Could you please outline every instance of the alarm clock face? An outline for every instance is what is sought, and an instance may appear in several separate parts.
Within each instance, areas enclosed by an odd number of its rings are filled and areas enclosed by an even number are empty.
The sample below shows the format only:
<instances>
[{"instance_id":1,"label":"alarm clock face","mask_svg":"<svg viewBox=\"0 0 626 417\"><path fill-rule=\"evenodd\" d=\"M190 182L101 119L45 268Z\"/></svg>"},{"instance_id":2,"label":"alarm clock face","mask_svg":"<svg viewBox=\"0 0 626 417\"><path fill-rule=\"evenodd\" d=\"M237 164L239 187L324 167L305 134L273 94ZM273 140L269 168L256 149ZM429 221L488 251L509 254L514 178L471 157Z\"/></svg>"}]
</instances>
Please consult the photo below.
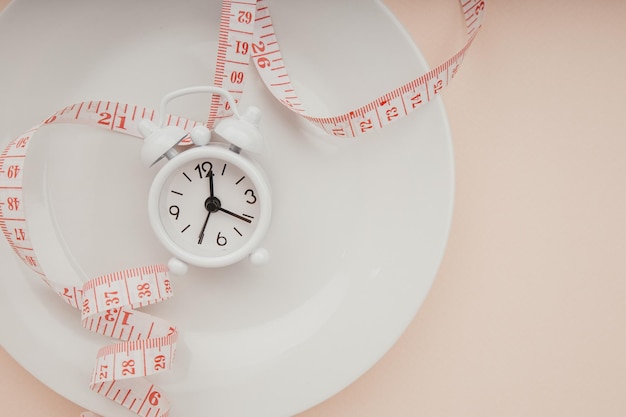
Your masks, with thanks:
<instances>
[{"instance_id":1,"label":"alarm clock face","mask_svg":"<svg viewBox=\"0 0 626 417\"><path fill-rule=\"evenodd\" d=\"M210 145L187 150L171 159L156 176L151 190L149 211L151 223L162 243L179 259L198 266L223 266L239 261L256 249L268 227L270 206L269 189L259 168L241 155L216 145Z\"/></svg>"}]
</instances>

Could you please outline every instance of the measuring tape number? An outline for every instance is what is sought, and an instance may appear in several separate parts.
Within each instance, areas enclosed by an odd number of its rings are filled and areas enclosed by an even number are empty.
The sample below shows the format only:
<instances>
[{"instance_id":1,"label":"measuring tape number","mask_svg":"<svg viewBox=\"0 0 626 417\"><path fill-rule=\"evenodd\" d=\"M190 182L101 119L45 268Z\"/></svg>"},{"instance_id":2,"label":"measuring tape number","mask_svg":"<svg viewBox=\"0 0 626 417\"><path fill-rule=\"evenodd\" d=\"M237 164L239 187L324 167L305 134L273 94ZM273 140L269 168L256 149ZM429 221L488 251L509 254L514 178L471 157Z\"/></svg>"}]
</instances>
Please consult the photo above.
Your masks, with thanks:
<instances>
[{"instance_id":1,"label":"measuring tape number","mask_svg":"<svg viewBox=\"0 0 626 417\"><path fill-rule=\"evenodd\" d=\"M71 105L59 111L9 143L0 156L0 229L16 255L67 303L81 312L81 324L90 331L120 340L117 344L104 347L98 352L90 384L91 389L120 404L142 417L166 417L169 413L169 404L162 391L144 377L170 369L175 355L177 330L166 321L137 310L144 306L166 300L172 296L172 287L166 265L154 265L124 270L89 280L81 287L64 286L46 275L35 253L27 223L22 180L29 146L40 128L50 123L75 123L95 126L141 138L137 125L141 119L156 120L156 112L144 107L107 101L91 101ZM309 114L299 99L284 64L266 0L224 0L222 4L217 57L213 84L230 92L237 103L243 94L247 73L252 62L264 83L278 101L298 115L305 118L331 135L339 137L354 137L382 127L418 109L436 97L454 78L468 49L478 33L485 15L485 0L459 0L467 26L468 41L462 49L445 62L417 78L351 111L335 116L319 116ZM212 128L220 119L232 116L232 110L223 96L213 95L207 125ZM167 115L164 124L178 126L188 131L201 123L183 118ZM83 416L94 416L89 412Z\"/></svg>"}]
</instances>

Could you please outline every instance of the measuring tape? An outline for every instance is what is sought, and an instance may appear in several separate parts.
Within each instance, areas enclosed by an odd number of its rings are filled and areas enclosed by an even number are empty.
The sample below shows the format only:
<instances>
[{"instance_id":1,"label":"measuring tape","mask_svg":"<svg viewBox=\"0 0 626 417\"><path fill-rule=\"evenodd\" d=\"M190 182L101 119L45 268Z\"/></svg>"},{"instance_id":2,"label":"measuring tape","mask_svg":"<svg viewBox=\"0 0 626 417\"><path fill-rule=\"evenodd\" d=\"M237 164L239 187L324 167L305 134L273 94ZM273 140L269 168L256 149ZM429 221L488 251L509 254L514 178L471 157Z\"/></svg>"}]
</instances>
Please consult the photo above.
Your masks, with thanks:
<instances>
[{"instance_id":1,"label":"measuring tape","mask_svg":"<svg viewBox=\"0 0 626 417\"><path fill-rule=\"evenodd\" d=\"M9 143L0 156L0 228L10 246L19 258L67 303L81 312L81 323L87 330L122 341L101 349L97 354L90 384L91 389L144 417L161 417L169 415L169 404L163 393L145 377L170 369L174 359L178 332L175 327L164 320L137 310L144 306L166 300L172 296L172 286L166 265L152 265L120 271L89 280L81 287L66 286L47 276L35 252L27 222L22 180L29 147L39 129L51 123L74 123L95 126L141 138L137 123L143 119L155 120L159 115L153 110L144 107L107 101L90 101L72 105L58 111L42 122ZM481 0L460 0L467 27L468 41L459 52L427 73L392 90L351 111L335 116L310 115L300 101L291 82L281 54L268 8L264 0L223 0L214 85L228 90L238 103L242 95L251 61L265 84L278 101L298 115L305 118L331 135L339 137L354 137L380 128L418 109L435 98L453 79L467 51L477 34L485 15L485 2ZM213 95L207 124L211 127L221 119L232 116L232 109L222 96ZM177 126L188 131L202 123L168 114L163 124Z\"/></svg>"},{"instance_id":2,"label":"measuring tape","mask_svg":"<svg viewBox=\"0 0 626 417\"><path fill-rule=\"evenodd\" d=\"M117 344L105 347L98 352L90 384L91 389L129 409L142 417L158 417L167 415L170 406L162 391L143 378L170 369L174 358L177 335L177 329L164 320L137 310L139 308L166 300L172 296L172 286L166 265L152 265L124 270L88 280L82 287L66 286L47 275L35 252L27 222L27 211L23 187L23 176L27 166L27 154L37 131L46 125L56 123L71 123L95 126L141 138L138 128L139 121L143 119L156 119L156 111L143 107L106 101L90 101L69 106L53 114L44 121L10 142L0 155L0 228L9 245L20 259L68 304L81 312L81 324L90 331L122 341ZM189 130L201 123L169 115L165 119L165 123Z\"/></svg>"},{"instance_id":3,"label":"measuring tape","mask_svg":"<svg viewBox=\"0 0 626 417\"><path fill-rule=\"evenodd\" d=\"M265 0L249 0L237 1L225 0L223 4L214 84L228 90L238 101L242 93L251 59L264 84L279 102L300 116L308 120L322 129L327 133L339 137L354 137L383 127L394 121L411 113L437 97L456 75L466 53L478 33L485 16L485 0L460 0L461 9L464 16L468 38L467 42L457 53L440 65L428 72L358 107L343 114L332 116L319 116L310 114L300 100L290 78L281 53L268 8ZM208 125L231 114L228 104L223 98L213 97Z\"/></svg>"},{"instance_id":4,"label":"measuring tape","mask_svg":"<svg viewBox=\"0 0 626 417\"><path fill-rule=\"evenodd\" d=\"M240 101L245 84L247 71L249 66L250 54L254 46L251 41L253 37L255 28L255 16L257 4L257 0L243 0L239 1L223 0L219 30L217 56L213 85L226 89L233 97L236 103ZM232 116L232 110L228 102L223 96L213 95L211 103L207 125L211 130L220 119Z\"/></svg>"}]
</instances>

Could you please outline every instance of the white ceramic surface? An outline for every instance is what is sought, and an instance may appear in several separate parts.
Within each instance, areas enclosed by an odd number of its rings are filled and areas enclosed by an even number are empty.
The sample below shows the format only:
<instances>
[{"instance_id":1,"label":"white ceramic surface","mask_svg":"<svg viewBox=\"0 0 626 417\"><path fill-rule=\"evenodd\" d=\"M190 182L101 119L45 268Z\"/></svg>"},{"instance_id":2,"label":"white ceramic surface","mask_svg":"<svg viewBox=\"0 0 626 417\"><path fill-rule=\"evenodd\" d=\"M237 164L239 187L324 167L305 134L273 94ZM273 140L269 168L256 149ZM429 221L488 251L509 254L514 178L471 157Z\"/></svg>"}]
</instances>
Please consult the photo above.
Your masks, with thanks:
<instances>
[{"instance_id":1,"label":"white ceramic surface","mask_svg":"<svg viewBox=\"0 0 626 417\"><path fill-rule=\"evenodd\" d=\"M173 403L171 416L272 417L293 415L333 395L369 369L399 337L423 301L434 278L445 247L452 212L453 164L448 126L442 104L437 100L418 113L358 140L340 140L323 135L278 104L255 77L247 84L242 106L253 104L263 109L262 127L269 152L259 158L271 181L274 211L271 228L263 244L272 254L272 263L258 268L246 263L210 271L191 268L189 275L174 282L175 298L147 310L176 324L181 332L175 370L156 379ZM107 99L157 107L162 95L180 87L211 83L216 47L219 3L204 1L110 1L106 2L17 0L0 17L0 141L2 145L54 111L70 103L91 99ZM48 126L37 135L29 161L25 196L33 241L48 275L59 281L76 284L91 277L132 266L166 261L169 257L154 238L147 219L146 199L153 171L140 164L140 141L82 126ZM317 113L332 114L352 108L423 73L426 67L417 49L392 16L377 1L281 1L269 1L285 61L304 104ZM112 341L81 329L77 312L68 307L17 261L6 243L0 243L0 312L2 345L31 373L65 397L106 417L132 415L87 389L96 350ZM208 101L200 97L172 104L172 111L202 121L208 112Z\"/></svg>"}]
</instances>

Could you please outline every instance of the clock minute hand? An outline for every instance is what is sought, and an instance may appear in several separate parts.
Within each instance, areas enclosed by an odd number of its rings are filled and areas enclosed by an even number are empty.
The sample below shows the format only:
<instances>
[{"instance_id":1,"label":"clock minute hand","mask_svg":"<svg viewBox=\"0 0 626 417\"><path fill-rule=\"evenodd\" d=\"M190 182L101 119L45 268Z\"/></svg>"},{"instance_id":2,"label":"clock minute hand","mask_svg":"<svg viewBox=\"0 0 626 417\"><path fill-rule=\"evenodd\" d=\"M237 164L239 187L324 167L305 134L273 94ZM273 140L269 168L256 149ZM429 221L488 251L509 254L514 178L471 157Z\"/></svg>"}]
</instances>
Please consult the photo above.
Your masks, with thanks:
<instances>
[{"instance_id":1,"label":"clock minute hand","mask_svg":"<svg viewBox=\"0 0 626 417\"><path fill-rule=\"evenodd\" d=\"M228 210L221 207L218 210L237 218L244 221L248 223L251 223L251 219L245 217L238 214L232 212Z\"/></svg>"},{"instance_id":2,"label":"clock minute hand","mask_svg":"<svg viewBox=\"0 0 626 417\"><path fill-rule=\"evenodd\" d=\"M206 227L210 216L211 212L209 209L205 220L201 231L199 236L198 243L199 245L202 244L204 237Z\"/></svg>"}]
</instances>

